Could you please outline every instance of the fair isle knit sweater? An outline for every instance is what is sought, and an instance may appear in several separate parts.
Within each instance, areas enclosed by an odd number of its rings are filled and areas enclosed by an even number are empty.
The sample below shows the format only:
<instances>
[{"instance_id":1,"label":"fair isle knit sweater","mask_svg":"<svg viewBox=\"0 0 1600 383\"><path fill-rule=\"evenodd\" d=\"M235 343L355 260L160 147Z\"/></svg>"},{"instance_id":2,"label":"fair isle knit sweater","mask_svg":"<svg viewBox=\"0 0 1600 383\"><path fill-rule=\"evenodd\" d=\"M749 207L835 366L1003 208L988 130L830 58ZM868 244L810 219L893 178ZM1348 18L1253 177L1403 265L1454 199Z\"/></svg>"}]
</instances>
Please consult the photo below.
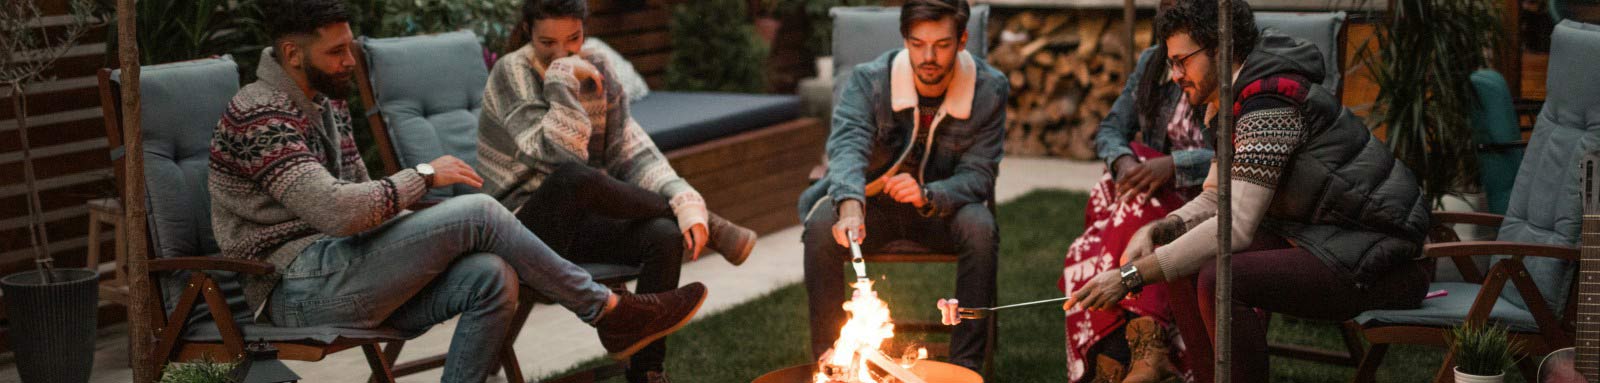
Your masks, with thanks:
<instances>
[{"instance_id":1,"label":"fair isle knit sweater","mask_svg":"<svg viewBox=\"0 0 1600 383\"><path fill-rule=\"evenodd\" d=\"M217 127L211 143L208 186L212 202L213 227L224 257L266 261L282 271L311 243L321 238L350 236L376 227L400 214L404 207L422 198L426 182L414 170L405 170L380 180L370 180L352 135L348 108L344 101L319 95L308 99L275 59L271 48L264 49L257 72L259 80L242 88L231 101ZM253 309L259 309L281 277L277 274L250 277L245 280L245 295Z\"/></svg>"},{"instance_id":2,"label":"fair isle knit sweater","mask_svg":"<svg viewBox=\"0 0 1600 383\"><path fill-rule=\"evenodd\" d=\"M503 56L492 69L485 90L479 128L479 169L484 179L483 191L511 209L520 208L559 165L573 162L587 164L625 182L660 194L669 199L681 230L705 223L708 217L702 197L671 168L666 158L629 113L627 98L604 56L585 51L579 56L596 66L604 76L604 88L586 90L574 74L570 59L553 60L541 73L534 65L531 44Z\"/></svg>"}]
</instances>

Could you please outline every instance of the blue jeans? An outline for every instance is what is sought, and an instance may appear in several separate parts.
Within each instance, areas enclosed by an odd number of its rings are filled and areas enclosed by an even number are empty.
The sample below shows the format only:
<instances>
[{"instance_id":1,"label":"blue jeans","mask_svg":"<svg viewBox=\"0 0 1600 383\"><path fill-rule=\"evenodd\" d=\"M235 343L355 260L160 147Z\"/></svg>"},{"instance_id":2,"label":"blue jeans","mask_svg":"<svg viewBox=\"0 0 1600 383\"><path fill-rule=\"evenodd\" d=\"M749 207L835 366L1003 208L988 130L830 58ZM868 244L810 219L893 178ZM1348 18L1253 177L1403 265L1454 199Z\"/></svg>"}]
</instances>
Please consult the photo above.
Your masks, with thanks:
<instances>
[{"instance_id":1,"label":"blue jeans","mask_svg":"<svg viewBox=\"0 0 1600 383\"><path fill-rule=\"evenodd\" d=\"M595 283L584 270L560 257L529 231L497 201L483 194L456 197L427 209L391 220L378 228L350 237L323 239L312 244L281 273L282 280L268 301L268 316L275 325L292 327L327 326L362 328L389 326L402 330L422 330L460 314L443 374L445 382L482 382L492 372L517 304L518 282L531 287L577 314L582 319L591 323L603 310L610 293L605 286Z\"/></svg>"}]
</instances>

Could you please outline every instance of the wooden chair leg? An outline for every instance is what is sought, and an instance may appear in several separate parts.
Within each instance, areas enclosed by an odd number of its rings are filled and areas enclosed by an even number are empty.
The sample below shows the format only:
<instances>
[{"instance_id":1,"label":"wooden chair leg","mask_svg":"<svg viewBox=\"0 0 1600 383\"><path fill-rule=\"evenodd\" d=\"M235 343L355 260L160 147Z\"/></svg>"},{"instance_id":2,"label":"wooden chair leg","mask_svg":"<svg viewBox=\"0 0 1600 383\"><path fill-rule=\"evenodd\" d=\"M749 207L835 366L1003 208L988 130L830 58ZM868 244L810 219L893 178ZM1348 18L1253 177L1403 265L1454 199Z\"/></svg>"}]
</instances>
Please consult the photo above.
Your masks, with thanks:
<instances>
[{"instance_id":1,"label":"wooden chair leg","mask_svg":"<svg viewBox=\"0 0 1600 383\"><path fill-rule=\"evenodd\" d=\"M522 291L519 291L519 300L517 309L501 348L500 359L501 368L508 382L517 383L525 383L525 378L520 368L520 363L516 355L514 347L521 330L536 303L533 299L537 293L526 287L521 287Z\"/></svg>"},{"instance_id":2,"label":"wooden chair leg","mask_svg":"<svg viewBox=\"0 0 1600 383\"><path fill-rule=\"evenodd\" d=\"M113 252L115 256L115 275L121 286L126 286L129 279L127 273L127 233L120 217L114 217L112 226L113 226L114 245Z\"/></svg>"},{"instance_id":3,"label":"wooden chair leg","mask_svg":"<svg viewBox=\"0 0 1600 383\"><path fill-rule=\"evenodd\" d=\"M1388 344L1377 343L1370 345L1363 354L1356 373L1353 379L1354 383L1370 383L1375 382L1375 377L1377 370L1381 364L1389 346Z\"/></svg>"},{"instance_id":4,"label":"wooden chair leg","mask_svg":"<svg viewBox=\"0 0 1600 383\"><path fill-rule=\"evenodd\" d=\"M102 225L100 215L102 214L95 209L90 209L88 229L87 256L86 268L98 272L99 262L100 264L101 236L101 231Z\"/></svg>"},{"instance_id":5,"label":"wooden chair leg","mask_svg":"<svg viewBox=\"0 0 1600 383\"><path fill-rule=\"evenodd\" d=\"M402 340L398 341L389 342L387 346L382 348L384 359L392 364L393 362L398 360L398 356L403 349L406 342ZM369 377L368 383L380 383L380 379L381 377L375 369L373 373ZM393 374L392 368L388 370L391 375Z\"/></svg>"},{"instance_id":6,"label":"wooden chair leg","mask_svg":"<svg viewBox=\"0 0 1600 383\"><path fill-rule=\"evenodd\" d=\"M1524 377L1538 377L1540 370L1539 362L1536 362L1532 357L1523 357L1517 364L1519 369ZM1533 381L1530 378L1529 381Z\"/></svg>"},{"instance_id":7,"label":"wooden chair leg","mask_svg":"<svg viewBox=\"0 0 1600 383\"><path fill-rule=\"evenodd\" d=\"M1451 346L1445 355L1444 359L1436 373L1434 380L1435 383L1452 383L1454 376L1453 372L1455 349Z\"/></svg>"},{"instance_id":8,"label":"wooden chair leg","mask_svg":"<svg viewBox=\"0 0 1600 383\"><path fill-rule=\"evenodd\" d=\"M362 345L365 355L374 376L373 379L379 383L394 383L395 379L390 369L390 365L388 361L377 343L369 343Z\"/></svg>"},{"instance_id":9,"label":"wooden chair leg","mask_svg":"<svg viewBox=\"0 0 1600 383\"><path fill-rule=\"evenodd\" d=\"M1360 326L1352 321L1347 321L1339 324L1342 339L1349 354L1349 361L1353 364L1357 365L1364 360L1365 348L1360 336Z\"/></svg>"}]
</instances>

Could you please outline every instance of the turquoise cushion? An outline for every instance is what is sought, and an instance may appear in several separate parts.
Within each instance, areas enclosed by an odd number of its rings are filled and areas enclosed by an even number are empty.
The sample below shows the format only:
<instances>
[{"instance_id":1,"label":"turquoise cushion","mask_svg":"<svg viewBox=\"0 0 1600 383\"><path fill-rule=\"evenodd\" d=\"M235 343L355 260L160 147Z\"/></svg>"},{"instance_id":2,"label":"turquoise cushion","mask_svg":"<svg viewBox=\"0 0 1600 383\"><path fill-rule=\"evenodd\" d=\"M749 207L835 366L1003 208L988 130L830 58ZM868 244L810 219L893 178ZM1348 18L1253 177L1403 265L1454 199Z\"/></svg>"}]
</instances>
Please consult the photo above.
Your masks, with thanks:
<instances>
[{"instance_id":1,"label":"turquoise cushion","mask_svg":"<svg viewBox=\"0 0 1600 383\"><path fill-rule=\"evenodd\" d=\"M210 146L213 133L234 95L240 88L238 67L230 56L189 61L141 67L140 74L141 124L148 218L148 237L157 257L213 256L220 251L211 224L211 210L208 183ZM233 310L249 312L248 304L243 299L240 281L233 273L219 272L212 275L227 294L233 293L238 299L229 303ZM165 309L170 312L176 305L176 298L189 276L186 271L160 278ZM209 312L202 303L189 318L191 322L210 321ZM112 72L112 81L119 81L121 74L120 70Z\"/></svg>"},{"instance_id":2,"label":"turquoise cushion","mask_svg":"<svg viewBox=\"0 0 1600 383\"><path fill-rule=\"evenodd\" d=\"M860 7L835 7L829 11L834 20L832 49L835 80L846 78L855 65L871 61L887 51L904 48L904 41L899 26L900 7L885 7L864 6ZM989 9L987 5L972 6L967 28L968 38L966 48L975 60L983 60L988 50L986 34Z\"/></svg>"},{"instance_id":3,"label":"turquoise cushion","mask_svg":"<svg viewBox=\"0 0 1600 383\"><path fill-rule=\"evenodd\" d=\"M472 32L460 31L444 34L360 40L367 59L368 71L377 105L388 128L401 167L409 167L428 162L444 155L455 156L473 166L477 165L478 119L488 72L481 47ZM436 189L429 192L430 199L478 192L467 185L455 185L450 188Z\"/></svg>"},{"instance_id":4,"label":"turquoise cushion","mask_svg":"<svg viewBox=\"0 0 1600 383\"><path fill-rule=\"evenodd\" d=\"M157 257L200 256L219 252L211 225L210 202L207 184L209 168L210 141L217 124L240 85L237 64L228 56L218 58L188 61L142 67L140 73L141 127L147 189L148 231ZM120 81L121 71L113 71L111 81Z\"/></svg>"},{"instance_id":5,"label":"turquoise cushion","mask_svg":"<svg viewBox=\"0 0 1600 383\"><path fill-rule=\"evenodd\" d=\"M1491 69L1482 69L1472 74L1471 79L1478 101L1478 108L1471 111L1474 144L1495 144L1515 142L1521 139L1520 129L1507 83L1501 75ZM1487 198L1488 212L1501 215L1505 214L1516 175L1524 153L1522 147L1496 150L1480 151L1477 156L1480 169L1479 179Z\"/></svg>"},{"instance_id":6,"label":"turquoise cushion","mask_svg":"<svg viewBox=\"0 0 1600 383\"><path fill-rule=\"evenodd\" d=\"M1567 20L1559 24L1553 33L1548 70L1546 103L1537 118L1534 130L1517 175L1505 218L1497 238L1506 241L1574 246L1578 244L1583 207L1580 199L1581 185L1578 166L1583 154L1600 148L1600 71L1595 70L1593 58L1600 55L1600 26ZM1542 295L1559 315L1564 309L1575 267L1573 263L1552 258L1528 257L1525 262ZM1519 295L1507 294L1507 299L1520 306L1525 305ZM1515 291L1513 287L1507 286L1507 292Z\"/></svg>"},{"instance_id":7,"label":"turquoise cushion","mask_svg":"<svg viewBox=\"0 0 1600 383\"><path fill-rule=\"evenodd\" d=\"M1264 30L1270 29L1286 35L1304 40L1315 45L1323 56L1325 65L1325 76L1321 84L1332 93L1338 94L1342 78L1339 35L1346 19L1346 12L1310 13L1278 12L1256 12L1255 17L1258 28Z\"/></svg>"},{"instance_id":8,"label":"turquoise cushion","mask_svg":"<svg viewBox=\"0 0 1600 383\"><path fill-rule=\"evenodd\" d=\"M1386 325L1408 325L1438 327L1449 327L1461 324L1476 299L1482 286L1477 284L1458 282L1436 282L1429 286L1430 291L1447 290L1449 295L1423 300L1420 308L1408 310L1374 310L1361 313L1353 320L1367 327L1376 327ZM1528 332L1537 332L1537 325L1532 315L1527 311L1509 302L1503 297L1496 302L1490 314L1490 319L1494 322L1507 326L1513 331Z\"/></svg>"}]
</instances>

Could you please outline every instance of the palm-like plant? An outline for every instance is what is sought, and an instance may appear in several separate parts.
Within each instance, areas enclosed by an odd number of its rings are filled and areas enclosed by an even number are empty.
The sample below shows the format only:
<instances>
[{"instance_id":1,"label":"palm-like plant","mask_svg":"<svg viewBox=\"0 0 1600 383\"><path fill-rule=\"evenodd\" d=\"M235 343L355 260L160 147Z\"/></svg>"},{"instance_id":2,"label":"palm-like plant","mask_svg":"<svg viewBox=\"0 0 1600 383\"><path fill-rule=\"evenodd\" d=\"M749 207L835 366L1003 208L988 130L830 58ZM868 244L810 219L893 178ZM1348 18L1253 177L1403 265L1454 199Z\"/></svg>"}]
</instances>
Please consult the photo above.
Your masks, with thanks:
<instances>
[{"instance_id":1,"label":"palm-like plant","mask_svg":"<svg viewBox=\"0 0 1600 383\"><path fill-rule=\"evenodd\" d=\"M1499 12L1491 0L1394 0L1386 20L1378 24L1375 50L1362 49L1361 58L1380 89L1369 125L1387 128L1387 141L1396 156L1423 179L1426 196L1432 201L1437 201L1460 185L1476 180L1478 174L1470 124L1470 109L1476 106L1476 96L1470 81L1470 74L1488 63L1487 49L1493 49L1504 31L1499 24Z\"/></svg>"},{"instance_id":2,"label":"palm-like plant","mask_svg":"<svg viewBox=\"0 0 1600 383\"><path fill-rule=\"evenodd\" d=\"M1491 326L1466 324L1451 329L1450 338L1456 357L1457 368L1464 373L1480 376L1494 376L1502 374L1516 362L1516 356L1522 349L1520 343L1509 341L1508 328L1501 326Z\"/></svg>"}]
</instances>

